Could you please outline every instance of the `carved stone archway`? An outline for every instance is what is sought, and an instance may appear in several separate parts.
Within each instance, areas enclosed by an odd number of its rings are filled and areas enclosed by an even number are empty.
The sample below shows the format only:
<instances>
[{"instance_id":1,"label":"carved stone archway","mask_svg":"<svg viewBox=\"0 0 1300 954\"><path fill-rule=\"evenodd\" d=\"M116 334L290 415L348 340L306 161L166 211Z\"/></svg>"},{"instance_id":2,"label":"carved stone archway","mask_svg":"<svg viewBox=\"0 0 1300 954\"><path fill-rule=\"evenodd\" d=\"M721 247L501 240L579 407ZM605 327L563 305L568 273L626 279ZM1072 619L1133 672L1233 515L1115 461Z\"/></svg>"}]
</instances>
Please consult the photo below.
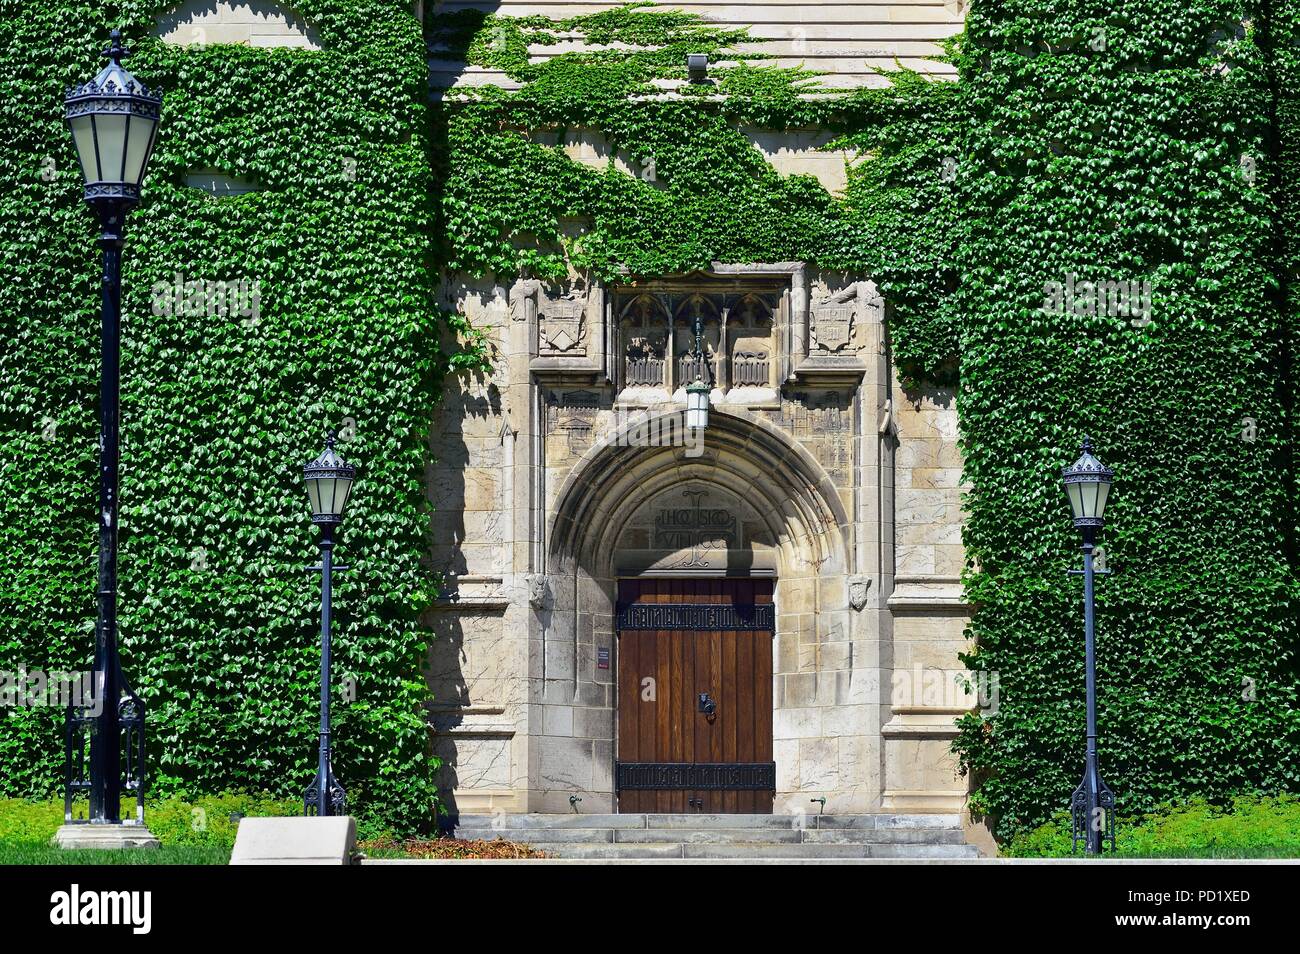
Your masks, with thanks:
<instances>
[{"instance_id":1,"label":"carved stone archway","mask_svg":"<svg viewBox=\"0 0 1300 954\"><path fill-rule=\"evenodd\" d=\"M792 571L796 560L834 572L847 572L852 526L836 486L810 452L764 418L742 410L714 410L698 456L692 456L692 447L638 446L638 435L669 433L683 419L679 409L638 413L590 448L570 473L559 491L548 533L548 572L559 572L571 561L601 575L616 572L616 536L631 513L657 494L690 480L712 483L759 503Z\"/></svg>"}]
</instances>

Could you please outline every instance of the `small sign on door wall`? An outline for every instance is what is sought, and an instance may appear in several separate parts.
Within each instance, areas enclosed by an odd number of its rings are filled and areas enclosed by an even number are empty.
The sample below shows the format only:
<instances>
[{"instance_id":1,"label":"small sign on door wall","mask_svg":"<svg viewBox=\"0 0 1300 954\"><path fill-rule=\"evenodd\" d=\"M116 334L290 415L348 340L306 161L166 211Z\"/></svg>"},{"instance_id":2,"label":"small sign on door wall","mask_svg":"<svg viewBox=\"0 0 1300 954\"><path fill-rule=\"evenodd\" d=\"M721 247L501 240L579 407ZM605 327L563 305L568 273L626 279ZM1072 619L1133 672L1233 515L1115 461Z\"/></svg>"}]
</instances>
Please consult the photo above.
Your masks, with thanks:
<instances>
[{"instance_id":1,"label":"small sign on door wall","mask_svg":"<svg viewBox=\"0 0 1300 954\"><path fill-rule=\"evenodd\" d=\"M609 648L603 647L597 647L597 668L601 670L607 670L611 667L609 665L610 659L610 652Z\"/></svg>"}]
</instances>

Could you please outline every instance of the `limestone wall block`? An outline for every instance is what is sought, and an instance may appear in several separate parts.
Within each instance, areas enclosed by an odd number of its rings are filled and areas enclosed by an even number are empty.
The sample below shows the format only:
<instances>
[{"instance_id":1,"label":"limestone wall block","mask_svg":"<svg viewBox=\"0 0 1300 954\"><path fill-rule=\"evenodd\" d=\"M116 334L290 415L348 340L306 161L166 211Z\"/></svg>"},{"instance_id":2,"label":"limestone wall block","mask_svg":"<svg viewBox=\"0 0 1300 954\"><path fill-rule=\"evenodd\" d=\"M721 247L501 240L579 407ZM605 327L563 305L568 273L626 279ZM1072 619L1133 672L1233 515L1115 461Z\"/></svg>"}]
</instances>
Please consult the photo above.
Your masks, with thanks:
<instances>
[{"instance_id":1,"label":"limestone wall block","mask_svg":"<svg viewBox=\"0 0 1300 954\"><path fill-rule=\"evenodd\" d=\"M788 707L774 711L774 739L797 739L817 737L821 734L821 709L816 707Z\"/></svg>"}]
</instances>

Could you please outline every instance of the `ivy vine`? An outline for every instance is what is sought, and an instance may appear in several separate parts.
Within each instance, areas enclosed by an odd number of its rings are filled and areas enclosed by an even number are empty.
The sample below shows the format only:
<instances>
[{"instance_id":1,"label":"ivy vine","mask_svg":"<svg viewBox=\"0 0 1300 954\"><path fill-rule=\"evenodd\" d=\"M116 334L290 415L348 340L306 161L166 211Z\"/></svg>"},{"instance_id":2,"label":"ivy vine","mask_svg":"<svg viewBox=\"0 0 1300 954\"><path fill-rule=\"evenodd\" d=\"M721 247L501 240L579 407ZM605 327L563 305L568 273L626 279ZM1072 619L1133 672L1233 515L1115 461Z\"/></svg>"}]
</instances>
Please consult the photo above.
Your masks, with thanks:
<instances>
[{"instance_id":1,"label":"ivy vine","mask_svg":"<svg viewBox=\"0 0 1300 954\"><path fill-rule=\"evenodd\" d=\"M439 347L450 319L437 308L437 271L430 244L433 200L425 61L418 22L395 0L301 0L294 7L317 30L322 50L259 49L236 45L171 46L152 38L158 2L125 2L115 10L64 0L36 6L1 0L5 149L0 159L0 257L9 271L0 293L0 480L0 546L8 556L0 588L0 671L79 671L90 667L95 614L99 279L95 223L81 201L81 176L61 114L64 90L98 71L109 26L125 26L133 73L165 92L164 115L144 201L129 218L124 267L120 610L123 667L148 706L151 789L156 795L244 790L297 798L314 775L319 667L319 579L300 466L319 452L327 427L342 429L341 452L361 468L338 555L354 568L336 581L335 769L362 817L403 831L429 824L435 793L425 709L429 694L421 671L430 635L420 620L438 585L426 562L429 516L422 488L433 407L446 372L476 364L473 352L449 354ZM7 795L47 795L62 780L62 710L13 707L0 722L0 791ZM256 308L216 314L157 305L160 291L178 284L242 283L260 294ZM195 169L213 169L258 188L221 198L186 184Z\"/></svg>"}]
</instances>

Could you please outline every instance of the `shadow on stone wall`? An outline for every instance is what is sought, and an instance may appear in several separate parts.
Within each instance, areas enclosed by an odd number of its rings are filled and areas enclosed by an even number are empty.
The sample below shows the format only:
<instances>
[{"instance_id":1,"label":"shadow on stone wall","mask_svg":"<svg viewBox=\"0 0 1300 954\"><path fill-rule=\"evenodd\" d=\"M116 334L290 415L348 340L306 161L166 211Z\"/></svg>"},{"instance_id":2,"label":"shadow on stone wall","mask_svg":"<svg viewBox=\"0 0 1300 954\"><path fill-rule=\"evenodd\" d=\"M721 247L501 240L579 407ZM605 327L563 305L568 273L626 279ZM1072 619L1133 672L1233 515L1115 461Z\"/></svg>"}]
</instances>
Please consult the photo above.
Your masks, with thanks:
<instances>
[{"instance_id":1,"label":"shadow on stone wall","mask_svg":"<svg viewBox=\"0 0 1300 954\"><path fill-rule=\"evenodd\" d=\"M430 559L443 582L438 605L426 617L434 636L428 655L426 676L433 698L430 708L433 753L444 762L436 778L446 816L438 821L443 829L461 813L454 792L479 787L502 768L495 760L490 734L473 746L462 746L454 733L463 725L467 711L489 716L505 709L492 690L501 684L493 678L499 655L496 645L503 635L503 607L455 609L456 605L477 601L492 584L486 583L482 559L471 560L466 550L491 545L478 537L483 511L469 510L475 522L466 521L471 502L466 474L494 473L499 481L504 461L500 437L479 436L503 415L498 387L480 378L472 389L464 379L448 378L438 420L431 438L426 484L433 511Z\"/></svg>"},{"instance_id":2,"label":"shadow on stone wall","mask_svg":"<svg viewBox=\"0 0 1300 954\"><path fill-rule=\"evenodd\" d=\"M186 0L157 17L155 32L165 42L179 45L238 44L264 48L287 47L316 50L321 49L320 39L315 29L288 5L268 0Z\"/></svg>"},{"instance_id":3,"label":"shadow on stone wall","mask_svg":"<svg viewBox=\"0 0 1300 954\"><path fill-rule=\"evenodd\" d=\"M465 470L471 463L471 449L464 432L467 421L501 417L501 396L495 386L489 385L485 395L468 393L465 380L448 378L440 410L440 421L431 438L425 485L434 509L430 555L433 567L445 581L438 601L455 602L459 596L457 582L471 571L462 545L468 541L464 510L466 498ZM448 831L461 811L454 794L465 785L471 786L482 773L465 758L453 732L463 724L465 710L475 704L465 666L468 662L466 621L459 612L437 609L430 612L428 622L434 634L428 657L427 679L434 697L429 711L433 754L444 762L435 779L445 814L438 819L438 828ZM427 56L432 67L435 60L453 59L463 69L469 41L477 25L501 6L497 1L457 5L472 8L450 19L439 1L416 0L414 12L422 21ZM428 121L429 160L433 175L429 216L434 225L430 267L440 272L446 251L438 237L445 234L443 198L450 169L448 113L438 105L439 90L432 90ZM482 467L476 452L475 464Z\"/></svg>"}]
</instances>

